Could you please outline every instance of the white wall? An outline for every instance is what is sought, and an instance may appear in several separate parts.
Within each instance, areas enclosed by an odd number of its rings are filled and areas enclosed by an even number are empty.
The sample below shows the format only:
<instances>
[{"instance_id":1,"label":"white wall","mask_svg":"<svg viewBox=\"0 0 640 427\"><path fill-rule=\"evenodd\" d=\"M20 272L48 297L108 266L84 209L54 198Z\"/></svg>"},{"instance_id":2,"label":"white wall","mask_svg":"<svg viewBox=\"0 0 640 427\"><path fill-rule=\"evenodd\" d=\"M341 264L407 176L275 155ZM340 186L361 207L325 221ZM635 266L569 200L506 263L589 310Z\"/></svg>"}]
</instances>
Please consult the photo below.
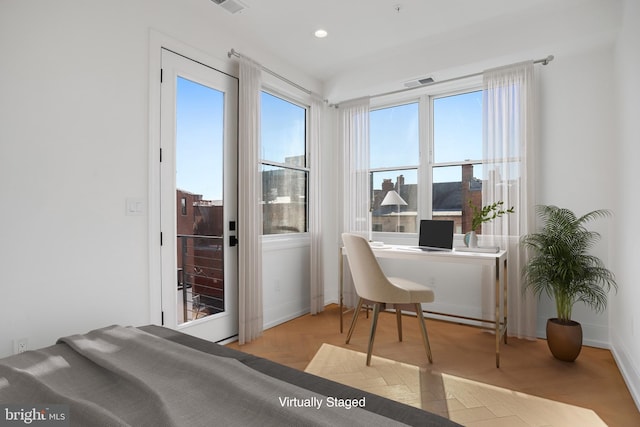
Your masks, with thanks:
<instances>
[{"instance_id":1,"label":"white wall","mask_svg":"<svg viewBox=\"0 0 640 427\"><path fill-rule=\"evenodd\" d=\"M538 167L538 204L552 204L572 209L578 216L596 209L610 209L616 215L614 190L617 186L615 174L615 94L611 83L613 78L613 45L606 44L569 54L559 56L539 73L541 90L540 99L540 147ZM580 303L574 307L573 318L583 324L584 344L609 347L608 324L608 312L597 314ZM608 267L612 269L611 240L613 218L591 222L589 228L602 233L602 239L593 251ZM538 307L538 326L539 336L544 336L546 318L555 317L555 305L545 298Z\"/></svg>"},{"instance_id":2,"label":"white wall","mask_svg":"<svg viewBox=\"0 0 640 427\"><path fill-rule=\"evenodd\" d=\"M263 285L264 327L268 328L309 312L310 296L309 282L310 278L310 246L308 234L292 235L278 236L263 236Z\"/></svg>"},{"instance_id":3,"label":"white wall","mask_svg":"<svg viewBox=\"0 0 640 427\"><path fill-rule=\"evenodd\" d=\"M640 52L638 48L640 39L640 2L633 0L626 0L624 6L623 23L615 51L615 73L612 85L617 95L616 127L613 145L617 148L615 173L616 193L616 219L613 243L615 257L612 261L620 288L618 294L612 298L610 309L610 340L614 355L638 407L640 407L640 312L637 307L640 300L640 266L638 262L638 243L640 239L640 230L637 226L640 209L640 201L637 196L638 162L640 158L640 143L638 129L638 119L640 115Z\"/></svg>"},{"instance_id":4,"label":"white wall","mask_svg":"<svg viewBox=\"0 0 640 427\"><path fill-rule=\"evenodd\" d=\"M125 216L126 198L147 199L149 171L149 40L151 28L221 61L229 61L227 51L233 47L318 93L321 85L257 45L249 45L233 29L233 16L206 0L114 0L107 2L76 0L3 0L0 4L0 195L3 204L0 210L0 357L13 353L12 339L26 337L31 349L53 344L56 338L115 323L127 325L147 324L160 307L150 307L148 216ZM282 286L305 281L303 273L294 272L300 276L283 277Z\"/></svg>"}]
</instances>

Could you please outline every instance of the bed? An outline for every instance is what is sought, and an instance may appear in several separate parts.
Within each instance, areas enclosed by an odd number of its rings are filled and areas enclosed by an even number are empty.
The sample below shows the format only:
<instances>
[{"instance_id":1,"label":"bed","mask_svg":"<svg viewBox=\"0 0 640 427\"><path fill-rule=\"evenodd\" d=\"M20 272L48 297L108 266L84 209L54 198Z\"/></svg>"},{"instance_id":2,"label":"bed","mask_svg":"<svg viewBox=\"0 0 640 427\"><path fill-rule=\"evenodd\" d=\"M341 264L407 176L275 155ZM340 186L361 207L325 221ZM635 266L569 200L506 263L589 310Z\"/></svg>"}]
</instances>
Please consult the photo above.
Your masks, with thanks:
<instances>
[{"instance_id":1,"label":"bed","mask_svg":"<svg viewBox=\"0 0 640 427\"><path fill-rule=\"evenodd\" d=\"M455 426L459 425L440 416L346 386L217 344L162 327L150 325L139 328L112 326L82 334L62 338L54 345L40 350L27 352L0 360L0 424L8 418L37 416L36 405L48 405L55 409L49 411L62 425L85 426L340 426L385 426L402 425L425 426Z\"/></svg>"}]
</instances>

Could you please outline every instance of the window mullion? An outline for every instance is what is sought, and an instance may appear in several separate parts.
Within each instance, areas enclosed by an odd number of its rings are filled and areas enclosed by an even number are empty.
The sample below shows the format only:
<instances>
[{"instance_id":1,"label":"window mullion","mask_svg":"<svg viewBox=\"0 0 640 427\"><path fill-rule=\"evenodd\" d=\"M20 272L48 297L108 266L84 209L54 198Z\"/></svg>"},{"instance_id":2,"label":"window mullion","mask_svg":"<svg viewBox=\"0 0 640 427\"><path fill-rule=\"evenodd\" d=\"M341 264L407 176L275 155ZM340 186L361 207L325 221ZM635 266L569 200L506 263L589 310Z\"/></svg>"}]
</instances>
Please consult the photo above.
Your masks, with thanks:
<instances>
[{"instance_id":1,"label":"window mullion","mask_svg":"<svg viewBox=\"0 0 640 427\"><path fill-rule=\"evenodd\" d=\"M481 164L484 162L481 160L465 160L463 161L442 162L436 163L432 163L432 167L438 167L455 166L470 165Z\"/></svg>"},{"instance_id":2,"label":"window mullion","mask_svg":"<svg viewBox=\"0 0 640 427\"><path fill-rule=\"evenodd\" d=\"M307 167L298 166L288 163L283 163L265 160L261 160L260 163L263 165L281 168L286 169L290 169L299 171L304 172L309 172L310 169Z\"/></svg>"},{"instance_id":3,"label":"window mullion","mask_svg":"<svg viewBox=\"0 0 640 427\"><path fill-rule=\"evenodd\" d=\"M369 168L369 172L371 173L376 172L389 172L393 171L412 170L417 170L419 169L419 165L405 165L401 166L391 167Z\"/></svg>"},{"instance_id":4,"label":"window mullion","mask_svg":"<svg viewBox=\"0 0 640 427\"><path fill-rule=\"evenodd\" d=\"M432 177L433 149L433 128L432 119L433 105L431 96L424 95L420 101L420 123L422 124L421 131L421 154L419 176L419 188L425 189L419 193L421 194L418 200L418 212L419 218L431 218L432 206L432 190L433 186Z\"/></svg>"}]
</instances>

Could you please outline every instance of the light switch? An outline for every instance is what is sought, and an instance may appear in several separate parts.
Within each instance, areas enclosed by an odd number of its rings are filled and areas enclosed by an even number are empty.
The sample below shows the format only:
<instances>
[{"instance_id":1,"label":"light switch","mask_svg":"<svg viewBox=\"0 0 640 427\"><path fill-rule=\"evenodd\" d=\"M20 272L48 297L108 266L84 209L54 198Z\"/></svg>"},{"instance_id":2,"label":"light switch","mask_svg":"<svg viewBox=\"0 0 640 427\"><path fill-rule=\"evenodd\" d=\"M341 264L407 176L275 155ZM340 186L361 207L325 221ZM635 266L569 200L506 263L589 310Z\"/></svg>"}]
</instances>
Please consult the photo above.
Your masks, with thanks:
<instances>
[{"instance_id":1,"label":"light switch","mask_svg":"<svg viewBox=\"0 0 640 427\"><path fill-rule=\"evenodd\" d=\"M135 216L144 215L145 207L144 200L137 198L126 198L126 215Z\"/></svg>"}]
</instances>

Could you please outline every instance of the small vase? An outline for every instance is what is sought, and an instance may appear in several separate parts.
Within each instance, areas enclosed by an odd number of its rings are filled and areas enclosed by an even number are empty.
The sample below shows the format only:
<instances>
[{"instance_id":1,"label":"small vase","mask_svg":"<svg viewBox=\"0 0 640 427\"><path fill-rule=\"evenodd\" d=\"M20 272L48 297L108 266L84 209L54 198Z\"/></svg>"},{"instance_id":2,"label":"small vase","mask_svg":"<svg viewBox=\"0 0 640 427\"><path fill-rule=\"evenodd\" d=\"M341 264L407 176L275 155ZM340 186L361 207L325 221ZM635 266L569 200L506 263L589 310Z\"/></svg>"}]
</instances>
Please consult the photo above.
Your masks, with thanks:
<instances>
[{"instance_id":1,"label":"small vase","mask_svg":"<svg viewBox=\"0 0 640 427\"><path fill-rule=\"evenodd\" d=\"M467 232L464 236L464 242L467 247L472 248L477 248L478 246L478 239L477 235L475 231L469 231L471 232Z\"/></svg>"}]
</instances>

